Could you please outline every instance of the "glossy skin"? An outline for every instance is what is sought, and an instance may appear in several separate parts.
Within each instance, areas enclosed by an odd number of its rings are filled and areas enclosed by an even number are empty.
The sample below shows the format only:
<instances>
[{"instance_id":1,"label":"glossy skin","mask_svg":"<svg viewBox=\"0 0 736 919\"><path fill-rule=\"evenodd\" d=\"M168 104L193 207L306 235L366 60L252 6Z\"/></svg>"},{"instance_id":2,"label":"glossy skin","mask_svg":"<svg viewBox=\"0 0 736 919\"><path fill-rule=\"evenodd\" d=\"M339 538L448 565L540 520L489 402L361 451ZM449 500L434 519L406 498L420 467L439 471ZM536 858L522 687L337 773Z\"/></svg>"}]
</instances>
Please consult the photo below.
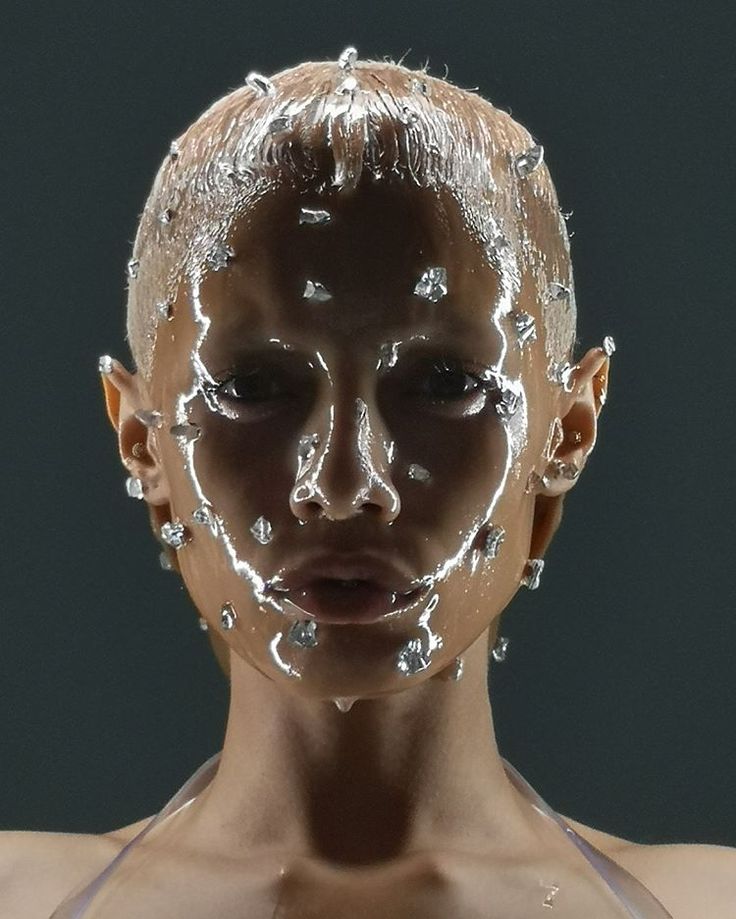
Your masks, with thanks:
<instances>
[{"instance_id":1,"label":"glossy skin","mask_svg":"<svg viewBox=\"0 0 736 919\"><path fill-rule=\"evenodd\" d=\"M554 502L576 483L558 478L525 493L529 472L546 473L551 458L583 465L594 444L609 360L600 348L592 348L578 364L571 393L548 381L542 342L520 351L509 319L492 321L499 286L449 194L371 183L317 198L288 187L271 194L235 226L229 241L237 255L226 270L206 274L198 295L182 289L173 320L158 339L151 390L117 364L104 383L126 466L146 484L146 498L163 520L189 517L198 500L180 450L168 431L180 393L191 391L196 327L184 298L197 299L212 324L198 354L213 376L220 377L249 343L285 342L275 386L288 397L241 409L236 420L207 409L204 398L190 402L189 418L203 429L194 454L197 478L231 534L238 553L268 578L314 545L339 549L373 546L405 561L417 576L437 571L475 527L475 549L483 544L478 515L497 493L491 520L507 531L498 559L462 563L435 586L440 599L430 622L443 642L427 670L408 678L394 667L397 648L416 633L420 609L398 621L356 626L320 626L320 646L293 653L302 679L289 678L274 665L268 646L284 629L283 616L259 604L248 582L234 573L221 544L200 528L177 556L190 595L212 628L218 628L220 606L227 600L238 610L238 627L225 635L231 649L231 708L221 765L214 782L181 822L203 847L247 855L266 843L331 864L373 864L434 847L530 846L536 823L506 781L494 738L486 688L488 628L516 592L528 558L542 553L557 522L552 514L535 513L535 502ZM491 403L463 373L437 378L419 348L481 368L492 367L523 383L526 422L519 456L511 457L506 427ZM323 462L314 465L312 499L299 501L296 452L300 435L319 432ZM436 305L411 295L415 282L432 264L447 267L449 294ZM400 346L397 365L382 377L375 368L381 343L406 340L419 330L427 339ZM297 215L303 205L328 207L334 221L323 228L299 226ZM334 295L326 304L302 300L305 278L321 281ZM161 430L145 429L133 415L137 408L160 409L167 420ZM260 514L273 522L273 542L261 547L248 532ZM581 437L548 447L554 418ZM414 461L431 471L431 483L414 482L404 471ZM540 314L532 285L525 285L518 308ZM464 653L465 674L459 682L447 680L447 669ZM330 698L361 697L348 714L338 713ZM369 434L356 422L355 399L366 402ZM133 457L132 444L146 442L146 455ZM385 445L395 442L391 463Z\"/></svg>"}]
</instances>

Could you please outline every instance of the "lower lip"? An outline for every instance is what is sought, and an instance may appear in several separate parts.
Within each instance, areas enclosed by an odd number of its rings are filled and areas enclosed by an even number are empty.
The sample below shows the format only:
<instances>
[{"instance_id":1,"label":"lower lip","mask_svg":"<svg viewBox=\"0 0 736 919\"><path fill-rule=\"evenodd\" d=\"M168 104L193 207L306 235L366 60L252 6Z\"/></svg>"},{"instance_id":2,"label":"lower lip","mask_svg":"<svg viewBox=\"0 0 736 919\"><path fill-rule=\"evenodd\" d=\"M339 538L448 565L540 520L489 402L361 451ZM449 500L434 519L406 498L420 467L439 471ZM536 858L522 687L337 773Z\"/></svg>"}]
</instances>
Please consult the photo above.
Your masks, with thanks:
<instances>
[{"instance_id":1,"label":"lower lip","mask_svg":"<svg viewBox=\"0 0 736 919\"><path fill-rule=\"evenodd\" d=\"M313 582L300 589L288 591L276 591L276 595L282 600L287 600L299 607L302 612L315 621L334 624L365 624L375 622L396 614L412 604L423 592L423 588L418 588L407 594L399 594L367 582L361 582L353 586L342 586L331 580L322 580ZM288 603L283 610L288 613L292 610Z\"/></svg>"}]
</instances>

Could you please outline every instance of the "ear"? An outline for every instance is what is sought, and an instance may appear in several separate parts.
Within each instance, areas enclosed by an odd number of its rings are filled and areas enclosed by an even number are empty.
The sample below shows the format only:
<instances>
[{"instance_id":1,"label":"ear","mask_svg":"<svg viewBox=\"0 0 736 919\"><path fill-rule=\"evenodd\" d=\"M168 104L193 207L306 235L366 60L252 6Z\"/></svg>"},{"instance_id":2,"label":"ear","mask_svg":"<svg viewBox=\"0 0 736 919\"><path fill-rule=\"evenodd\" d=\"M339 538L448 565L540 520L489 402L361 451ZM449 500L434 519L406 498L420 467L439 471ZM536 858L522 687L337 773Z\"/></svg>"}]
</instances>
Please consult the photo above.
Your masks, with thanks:
<instances>
[{"instance_id":1,"label":"ear","mask_svg":"<svg viewBox=\"0 0 736 919\"><path fill-rule=\"evenodd\" d=\"M607 395L610 359L602 347L589 350L576 367L572 378L574 382L570 393L563 393L559 407L558 422L553 428L554 436L550 438L543 460L546 464L542 478L538 476L534 491L536 495L530 547L530 558L543 558L562 518L564 497L574 485L595 445L597 437L597 419Z\"/></svg>"},{"instance_id":2,"label":"ear","mask_svg":"<svg viewBox=\"0 0 736 919\"><path fill-rule=\"evenodd\" d=\"M102 382L107 414L110 421L117 434L120 457L130 476L137 478L142 482L144 499L152 506L168 505L170 499L169 484L161 462L157 438L157 429L145 425L135 414L140 411L149 411L153 408L144 382L138 373L131 374L117 360L105 358L100 364Z\"/></svg>"},{"instance_id":3,"label":"ear","mask_svg":"<svg viewBox=\"0 0 736 919\"><path fill-rule=\"evenodd\" d=\"M571 392L563 392L543 461L546 465L534 491L539 495L554 497L565 494L573 487L584 467L596 443L598 426L597 421L602 407L606 400L610 359L602 348L597 347L589 350L573 370Z\"/></svg>"}]
</instances>

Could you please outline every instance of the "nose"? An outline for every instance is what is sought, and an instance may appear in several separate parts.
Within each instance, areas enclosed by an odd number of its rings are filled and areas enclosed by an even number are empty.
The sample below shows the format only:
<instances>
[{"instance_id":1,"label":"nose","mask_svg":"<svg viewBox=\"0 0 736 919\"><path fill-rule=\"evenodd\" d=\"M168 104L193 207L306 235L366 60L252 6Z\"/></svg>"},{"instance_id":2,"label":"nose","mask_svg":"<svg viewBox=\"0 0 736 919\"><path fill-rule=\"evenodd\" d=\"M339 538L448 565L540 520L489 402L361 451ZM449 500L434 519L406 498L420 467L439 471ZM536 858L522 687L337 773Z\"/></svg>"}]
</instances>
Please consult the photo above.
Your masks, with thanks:
<instances>
[{"instance_id":1,"label":"nose","mask_svg":"<svg viewBox=\"0 0 736 919\"><path fill-rule=\"evenodd\" d=\"M290 507L296 518L305 522L323 516L333 520L345 520L361 513L373 514L389 525L400 513L400 499L390 473L387 449L387 432L376 407L368 404L361 398L355 398L343 405L333 402L330 407L327 436L306 462L306 467L296 481L290 496Z\"/></svg>"}]
</instances>

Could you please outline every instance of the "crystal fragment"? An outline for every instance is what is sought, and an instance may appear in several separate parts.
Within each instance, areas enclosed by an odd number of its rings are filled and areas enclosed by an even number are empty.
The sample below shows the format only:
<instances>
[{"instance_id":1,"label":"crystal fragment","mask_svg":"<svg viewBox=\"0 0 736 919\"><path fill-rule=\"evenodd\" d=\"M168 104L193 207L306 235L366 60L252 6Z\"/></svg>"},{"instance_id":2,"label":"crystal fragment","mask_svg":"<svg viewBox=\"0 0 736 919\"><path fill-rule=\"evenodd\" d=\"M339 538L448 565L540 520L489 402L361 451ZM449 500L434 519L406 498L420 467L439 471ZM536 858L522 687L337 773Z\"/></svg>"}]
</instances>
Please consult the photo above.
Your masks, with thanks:
<instances>
[{"instance_id":1,"label":"crystal fragment","mask_svg":"<svg viewBox=\"0 0 736 919\"><path fill-rule=\"evenodd\" d=\"M401 650L397 656L397 669L406 675L413 675L426 669L429 665L428 659L424 656L422 652L420 639L410 639Z\"/></svg>"},{"instance_id":2,"label":"crystal fragment","mask_svg":"<svg viewBox=\"0 0 736 919\"><path fill-rule=\"evenodd\" d=\"M169 155L172 160L176 160L180 153L180 149L177 141L172 141L170 145L169 151Z\"/></svg>"},{"instance_id":3,"label":"crystal fragment","mask_svg":"<svg viewBox=\"0 0 736 919\"><path fill-rule=\"evenodd\" d=\"M571 293L570 288L556 281L550 283L547 289L546 296L549 301L564 300L569 299L570 293Z\"/></svg>"},{"instance_id":4,"label":"crystal fragment","mask_svg":"<svg viewBox=\"0 0 736 919\"><path fill-rule=\"evenodd\" d=\"M416 295L435 303L447 294L448 290L447 283L447 273L445 267L432 267L425 270L418 282L416 284L413 293Z\"/></svg>"},{"instance_id":5,"label":"crystal fragment","mask_svg":"<svg viewBox=\"0 0 736 919\"><path fill-rule=\"evenodd\" d=\"M196 441L201 436L201 429L197 424L190 422L187 422L171 426L169 430L170 434L176 437L182 438L186 442Z\"/></svg>"},{"instance_id":6,"label":"crystal fragment","mask_svg":"<svg viewBox=\"0 0 736 919\"><path fill-rule=\"evenodd\" d=\"M232 259L235 253L230 246L222 243L217 243L210 252L206 255L206 263L214 272L225 268Z\"/></svg>"},{"instance_id":7,"label":"crystal fragment","mask_svg":"<svg viewBox=\"0 0 736 919\"><path fill-rule=\"evenodd\" d=\"M155 410L149 410L141 409L134 412L134 417L147 427L156 428L161 428L163 421L163 415L159 412Z\"/></svg>"},{"instance_id":8,"label":"crystal fragment","mask_svg":"<svg viewBox=\"0 0 736 919\"><path fill-rule=\"evenodd\" d=\"M160 531L161 539L167 544L176 550L180 549L189 541L184 524L179 521L167 522L163 524Z\"/></svg>"},{"instance_id":9,"label":"crystal fragment","mask_svg":"<svg viewBox=\"0 0 736 919\"><path fill-rule=\"evenodd\" d=\"M500 548L505 538L505 532L504 528L498 525L492 525L486 535L482 550L486 558L491 559L495 558L499 555Z\"/></svg>"},{"instance_id":10,"label":"crystal fragment","mask_svg":"<svg viewBox=\"0 0 736 919\"><path fill-rule=\"evenodd\" d=\"M175 571L174 567L166 552L162 550L159 555L159 563L161 568L166 571Z\"/></svg>"},{"instance_id":11,"label":"crystal fragment","mask_svg":"<svg viewBox=\"0 0 736 919\"><path fill-rule=\"evenodd\" d=\"M109 355L101 355L98 360L98 369L100 373L108 374L112 373L114 369L114 365L112 357Z\"/></svg>"},{"instance_id":12,"label":"crystal fragment","mask_svg":"<svg viewBox=\"0 0 736 919\"><path fill-rule=\"evenodd\" d=\"M352 96L356 92L358 84L356 78L353 76L347 76L338 86L336 89L336 93L342 95L348 95Z\"/></svg>"},{"instance_id":13,"label":"crystal fragment","mask_svg":"<svg viewBox=\"0 0 736 919\"><path fill-rule=\"evenodd\" d=\"M272 134L281 133L290 129L292 125L292 120L289 116L283 115L282 116L278 116L271 120L268 126L268 131Z\"/></svg>"},{"instance_id":14,"label":"crystal fragment","mask_svg":"<svg viewBox=\"0 0 736 919\"><path fill-rule=\"evenodd\" d=\"M577 465L572 462L566 463L560 460L554 460L550 463L549 470L542 479L546 486L553 479L562 478L573 481L578 477L580 471Z\"/></svg>"},{"instance_id":15,"label":"crystal fragment","mask_svg":"<svg viewBox=\"0 0 736 919\"><path fill-rule=\"evenodd\" d=\"M431 475L426 468L418 464L413 463L408 466L408 476L412 479L421 482L426 483L430 481Z\"/></svg>"},{"instance_id":16,"label":"crystal fragment","mask_svg":"<svg viewBox=\"0 0 736 919\"><path fill-rule=\"evenodd\" d=\"M194 510L192 514L192 517L195 522L202 525L213 526L214 520L211 507L206 504L202 504Z\"/></svg>"},{"instance_id":17,"label":"crystal fragment","mask_svg":"<svg viewBox=\"0 0 736 919\"><path fill-rule=\"evenodd\" d=\"M611 356L615 352L616 348L614 339L610 336L606 336L603 341L602 347L607 356Z\"/></svg>"},{"instance_id":18,"label":"crystal fragment","mask_svg":"<svg viewBox=\"0 0 736 919\"><path fill-rule=\"evenodd\" d=\"M412 87L412 92L419 93L424 96L428 96L428 87L427 82L419 79L414 78L411 85Z\"/></svg>"},{"instance_id":19,"label":"crystal fragment","mask_svg":"<svg viewBox=\"0 0 736 919\"><path fill-rule=\"evenodd\" d=\"M458 681L462 678L464 671L464 660L462 656L457 656L454 660L449 670L449 680Z\"/></svg>"},{"instance_id":20,"label":"crystal fragment","mask_svg":"<svg viewBox=\"0 0 736 919\"><path fill-rule=\"evenodd\" d=\"M504 387L500 390L499 399L495 404L495 409L498 415L504 418L508 418L517 411L520 403L520 397L518 393L509 387Z\"/></svg>"},{"instance_id":21,"label":"crystal fragment","mask_svg":"<svg viewBox=\"0 0 736 919\"><path fill-rule=\"evenodd\" d=\"M331 215L329 211L322 209L302 207L299 216L299 224L316 225L322 225L327 223L331 220Z\"/></svg>"},{"instance_id":22,"label":"crystal fragment","mask_svg":"<svg viewBox=\"0 0 736 919\"><path fill-rule=\"evenodd\" d=\"M318 641L316 636L317 624L315 620L308 620L306 621L298 621L293 624L287 635L287 641L294 646L305 648L312 648L318 646Z\"/></svg>"},{"instance_id":23,"label":"crystal fragment","mask_svg":"<svg viewBox=\"0 0 736 919\"><path fill-rule=\"evenodd\" d=\"M543 161L544 149L542 145L534 145L526 151L516 156L513 161L515 170L518 176L522 178L526 177L539 167Z\"/></svg>"},{"instance_id":24,"label":"crystal fragment","mask_svg":"<svg viewBox=\"0 0 736 919\"><path fill-rule=\"evenodd\" d=\"M199 629L203 631L208 631L209 627L207 620L200 616L198 620Z\"/></svg>"},{"instance_id":25,"label":"crystal fragment","mask_svg":"<svg viewBox=\"0 0 736 919\"><path fill-rule=\"evenodd\" d=\"M255 91L262 96L271 96L275 94L275 85L266 77L258 72L252 71L246 76L245 82L247 86Z\"/></svg>"},{"instance_id":26,"label":"crystal fragment","mask_svg":"<svg viewBox=\"0 0 736 919\"><path fill-rule=\"evenodd\" d=\"M340 68L345 71L351 71L357 62L358 53L356 48L352 46L349 46L343 50L338 59L338 63Z\"/></svg>"},{"instance_id":27,"label":"crystal fragment","mask_svg":"<svg viewBox=\"0 0 736 919\"><path fill-rule=\"evenodd\" d=\"M311 433L302 436L299 441L298 448L298 456L300 460L305 461L309 460L313 455L317 446L319 445L320 439L318 433Z\"/></svg>"},{"instance_id":28,"label":"crystal fragment","mask_svg":"<svg viewBox=\"0 0 736 919\"><path fill-rule=\"evenodd\" d=\"M527 563L528 570L521 579L521 585L526 587L531 590L536 590L539 586L541 575L545 564L544 559L529 559Z\"/></svg>"},{"instance_id":29,"label":"crystal fragment","mask_svg":"<svg viewBox=\"0 0 736 919\"><path fill-rule=\"evenodd\" d=\"M331 294L320 282L314 282L311 280L307 280L305 286L303 294L303 298L316 302L325 302L333 298Z\"/></svg>"},{"instance_id":30,"label":"crystal fragment","mask_svg":"<svg viewBox=\"0 0 736 919\"><path fill-rule=\"evenodd\" d=\"M509 642L509 638L505 637L498 637L498 638L492 652L493 659L498 662L503 662L506 658L507 649Z\"/></svg>"},{"instance_id":31,"label":"crystal fragment","mask_svg":"<svg viewBox=\"0 0 736 919\"><path fill-rule=\"evenodd\" d=\"M530 314L525 312L514 312L513 317L517 333L517 343L521 349L528 342L533 342L537 340L536 326L534 317Z\"/></svg>"},{"instance_id":32,"label":"crystal fragment","mask_svg":"<svg viewBox=\"0 0 736 919\"><path fill-rule=\"evenodd\" d=\"M136 258L131 258L127 264L127 274L130 279L135 279L138 277L140 262L140 260Z\"/></svg>"},{"instance_id":33,"label":"crystal fragment","mask_svg":"<svg viewBox=\"0 0 736 919\"><path fill-rule=\"evenodd\" d=\"M159 319L167 321L173 319L173 308L171 303L167 301L161 301L156 304L155 310Z\"/></svg>"},{"instance_id":34,"label":"crystal fragment","mask_svg":"<svg viewBox=\"0 0 736 919\"><path fill-rule=\"evenodd\" d=\"M171 208L166 207L159 216L159 221L163 224L170 224L177 213Z\"/></svg>"},{"instance_id":35,"label":"crystal fragment","mask_svg":"<svg viewBox=\"0 0 736 919\"><path fill-rule=\"evenodd\" d=\"M389 368L395 366L398 358L398 342L384 342L379 349L379 357L376 369Z\"/></svg>"},{"instance_id":36,"label":"crystal fragment","mask_svg":"<svg viewBox=\"0 0 736 919\"><path fill-rule=\"evenodd\" d=\"M237 614L231 603L225 603L221 609L221 626L223 630L232 630L235 626L237 618Z\"/></svg>"},{"instance_id":37,"label":"crystal fragment","mask_svg":"<svg viewBox=\"0 0 736 919\"><path fill-rule=\"evenodd\" d=\"M126 492L131 498L138 499L142 499L144 496L143 483L141 479L136 477L128 477L125 482Z\"/></svg>"},{"instance_id":38,"label":"crystal fragment","mask_svg":"<svg viewBox=\"0 0 736 919\"><path fill-rule=\"evenodd\" d=\"M272 538L272 527L270 522L265 517L260 516L249 530L257 541L264 545L269 543Z\"/></svg>"},{"instance_id":39,"label":"crystal fragment","mask_svg":"<svg viewBox=\"0 0 736 919\"><path fill-rule=\"evenodd\" d=\"M548 379L552 382L562 386L566 392L571 392L574 384L574 380L573 373L575 368L568 362L566 361L561 363L552 363L548 369Z\"/></svg>"}]
</instances>

